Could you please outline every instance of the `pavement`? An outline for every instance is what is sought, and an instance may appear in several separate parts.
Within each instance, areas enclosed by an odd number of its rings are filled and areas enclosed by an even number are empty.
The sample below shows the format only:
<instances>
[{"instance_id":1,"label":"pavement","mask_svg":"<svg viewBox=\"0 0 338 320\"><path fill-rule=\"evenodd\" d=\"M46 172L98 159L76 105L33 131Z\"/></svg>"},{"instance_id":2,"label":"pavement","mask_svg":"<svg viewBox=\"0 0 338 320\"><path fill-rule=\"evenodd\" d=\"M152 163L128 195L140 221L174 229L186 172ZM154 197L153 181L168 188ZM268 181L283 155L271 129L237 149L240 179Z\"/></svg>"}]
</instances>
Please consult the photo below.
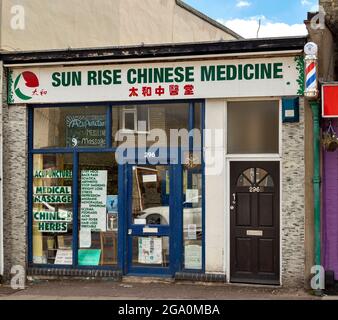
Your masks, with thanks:
<instances>
[{"instance_id":1,"label":"pavement","mask_svg":"<svg viewBox=\"0 0 338 320\"><path fill-rule=\"evenodd\" d=\"M0 286L0 300L152 300L156 299L169 300L270 300L338 300L338 296L332 296L316 297L310 292L302 290L294 290L275 287L226 284L207 284L184 282L149 281L136 280L131 281L129 280L120 282L89 280L59 280L55 281L39 280L35 280L27 283L25 290L13 290L7 285Z\"/></svg>"}]
</instances>

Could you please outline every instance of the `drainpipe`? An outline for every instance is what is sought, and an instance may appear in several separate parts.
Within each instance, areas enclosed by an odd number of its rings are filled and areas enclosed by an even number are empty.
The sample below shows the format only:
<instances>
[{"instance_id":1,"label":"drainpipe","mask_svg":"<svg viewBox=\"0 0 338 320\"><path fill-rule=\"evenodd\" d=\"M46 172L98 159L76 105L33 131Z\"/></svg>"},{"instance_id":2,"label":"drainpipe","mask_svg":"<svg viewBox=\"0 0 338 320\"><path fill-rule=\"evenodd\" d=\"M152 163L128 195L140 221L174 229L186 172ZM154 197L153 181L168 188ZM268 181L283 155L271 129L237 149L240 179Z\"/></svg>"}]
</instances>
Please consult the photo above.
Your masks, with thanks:
<instances>
[{"instance_id":1,"label":"drainpipe","mask_svg":"<svg viewBox=\"0 0 338 320\"><path fill-rule=\"evenodd\" d=\"M2 117L3 99L3 63L4 62L0 61L0 277L3 276L4 272L4 249L3 234L4 230L3 223L3 121Z\"/></svg>"},{"instance_id":2,"label":"drainpipe","mask_svg":"<svg viewBox=\"0 0 338 320\"><path fill-rule=\"evenodd\" d=\"M320 190L321 186L320 165L320 130L319 117L320 107L318 101L309 101L312 110L313 120L313 159L314 163L313 174L313 181L314 203L314 231L315 253L315 265L321 265L321 218L320 213L321 205Z\"/></svg>"},{"instance_id":3,"label":"drainpipe","mask_svg":"<svg viewBox=\"0 0 338 320\"><path fill-rule=\"evenodd\" d=\"M305 58L305 88L304 95L309 101L313 117L313 184L314 206L314 253L315 257L314 261L316 266L321 266L321 193L320 158L320 126L319 122L320 114L320 109L318 99L319 94L318 85L318 60L317 56L318 52L318 47L314 42L309 42L304 46ZM323 284L319 283L316 288L312 288L316 295L322 295ZM316 267L316 276L318 276L318 270ZM321 273L318 277L322 278Z\"/></svg>"}]
</instances>

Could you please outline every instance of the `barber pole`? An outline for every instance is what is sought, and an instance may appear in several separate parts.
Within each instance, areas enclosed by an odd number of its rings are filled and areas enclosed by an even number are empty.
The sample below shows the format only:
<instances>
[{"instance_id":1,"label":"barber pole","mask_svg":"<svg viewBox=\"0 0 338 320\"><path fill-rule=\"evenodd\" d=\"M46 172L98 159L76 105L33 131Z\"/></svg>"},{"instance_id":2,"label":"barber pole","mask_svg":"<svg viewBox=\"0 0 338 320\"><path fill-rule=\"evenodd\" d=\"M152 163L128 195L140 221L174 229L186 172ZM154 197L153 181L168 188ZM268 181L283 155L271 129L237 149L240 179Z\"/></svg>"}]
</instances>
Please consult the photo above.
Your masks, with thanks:
<instances>
[{"instance_id":1,"label":"barber pole","mask_svg":"<svg viewBox=\"0 0 338 320\"><path fill-rule=\"evenodd\" d=\"M308 94L313 93L315 93L317 90L317 70L316 61L314 60L306 60L306 91Z\"/></svg>"},{"instance_id":2,"label":"barber pole","mask_svg":"<svg viewBox=\"0 0 338 320\"><path fill-rule=\"evenodd\" d=\"M312 42L308 42L305 46L304 50L306 55L305 58L305 91L304 93L307 98L311 98L313 99L318 97L318 89L317 66L317 56L318 48L316 44Z\"/></svg>"}]
</instances>

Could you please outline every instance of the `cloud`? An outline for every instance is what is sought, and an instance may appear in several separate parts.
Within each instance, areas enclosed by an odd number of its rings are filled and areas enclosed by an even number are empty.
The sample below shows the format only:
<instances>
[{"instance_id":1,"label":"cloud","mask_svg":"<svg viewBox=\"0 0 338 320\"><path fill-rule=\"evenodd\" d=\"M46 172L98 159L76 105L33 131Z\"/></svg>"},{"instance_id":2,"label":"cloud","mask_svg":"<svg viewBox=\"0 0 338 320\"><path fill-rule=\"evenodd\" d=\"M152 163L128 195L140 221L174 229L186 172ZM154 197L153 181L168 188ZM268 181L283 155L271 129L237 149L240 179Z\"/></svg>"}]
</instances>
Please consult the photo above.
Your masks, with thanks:
<instances>
[{"instance_id":1,"label":"cloud","mask_svg":"<svg viewBox=\"0 0 338 320\"><path fill-rule=\"evenodd\" d=\"M313 4L309 1L307 0L301 0L301 4L304 6L309 6Z\"/></svg>"},{"instance_id":2,"label":"cloud","mask_svg":"<svg viewBox=\"0 0 338 320\"><path fill-rule=\"evenodd\" d=\"M319 12L320 11L319 4L315 4L314 6L313 4L309 10L311 12Z\"/></svg>"},{"instance_id":3,"label":"cloud","mask_svg":"<svg viewBox=\"0 0 338 320\"><path fill-rule=\"evenodd\" d=\"M308 7L310 12L318 12L319 10L319 4L314 1L305 0L301 0L301 4L304 6Z\"/></svg>"},{"instance_id":4,"label":"cloud","mask_svg":"<svg viewBox=\"0 0 338 320\"><path fill-rule=\"evenodd\" d=\"M218 19L218 21L245 38L256 38L259 25L259 18L261 21L261 25L259 33L259 38L268 37L298 36L307 35L307 30L304 24L294 24L290 25L286 23L269 21L266 17L262 16L263 17L253 17L246 19L234 19L230 20Z\"/></svg>"},{"instance_id":5,"label":"cloud","mask_svg":"<svg viewBox=\"0 0 338 320\"><path fill-rule=\"evenodd\" d=\"M238 1L236 5L236 7L243 8L243 7L247 7L251 6L251 3L250 2L241 0L242 1Z\"/></svg>"}]
</instances>

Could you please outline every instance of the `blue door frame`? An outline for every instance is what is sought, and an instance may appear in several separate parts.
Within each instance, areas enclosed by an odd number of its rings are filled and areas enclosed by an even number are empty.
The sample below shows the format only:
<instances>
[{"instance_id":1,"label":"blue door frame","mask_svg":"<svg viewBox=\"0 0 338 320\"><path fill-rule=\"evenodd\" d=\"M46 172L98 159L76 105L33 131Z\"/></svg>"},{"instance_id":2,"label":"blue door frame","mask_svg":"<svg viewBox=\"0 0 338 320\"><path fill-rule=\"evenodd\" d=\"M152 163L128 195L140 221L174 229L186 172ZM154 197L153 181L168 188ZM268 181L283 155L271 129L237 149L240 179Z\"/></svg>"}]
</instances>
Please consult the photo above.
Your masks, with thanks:
<instances>
[{"instance_id":1,"label":"blue door frame","mask_svg":"<svg viewBox=\"0 0 338 320\"><path fill-rule=\"evenodd\" d=\"M170 195L169 198L169 225L134 225L132 219L132 193L134 175L133 177L133 167L137 165L126 165L126 173L127 181L125 193L126 202L126 212L125 210L127 224L127 228L126 232L127 236L127 252L126 254L127 258L126 273L129 274L155 275L170 276L174 275L176 270L175 266L178 253L175 249L178 246L174 243L178 240L172 235L176 236L181 228L177 225L177 215L179 215L179 208L177 208L177 192L179 189L174 187L179 179L177 176L177 170L175 170L174 165L162 165L167 167L169 172ZM139 266L133 266L132 256L133 258L133 237L143 237L160 236L169 238L169 267ZM147 227L155 228L159 231L156 233L150 233L144 234L143 229ZM142 164L143 168L149 166ZM175 226L175 234L173 231L173 226Z\"/></svg>"}]
</instances>

